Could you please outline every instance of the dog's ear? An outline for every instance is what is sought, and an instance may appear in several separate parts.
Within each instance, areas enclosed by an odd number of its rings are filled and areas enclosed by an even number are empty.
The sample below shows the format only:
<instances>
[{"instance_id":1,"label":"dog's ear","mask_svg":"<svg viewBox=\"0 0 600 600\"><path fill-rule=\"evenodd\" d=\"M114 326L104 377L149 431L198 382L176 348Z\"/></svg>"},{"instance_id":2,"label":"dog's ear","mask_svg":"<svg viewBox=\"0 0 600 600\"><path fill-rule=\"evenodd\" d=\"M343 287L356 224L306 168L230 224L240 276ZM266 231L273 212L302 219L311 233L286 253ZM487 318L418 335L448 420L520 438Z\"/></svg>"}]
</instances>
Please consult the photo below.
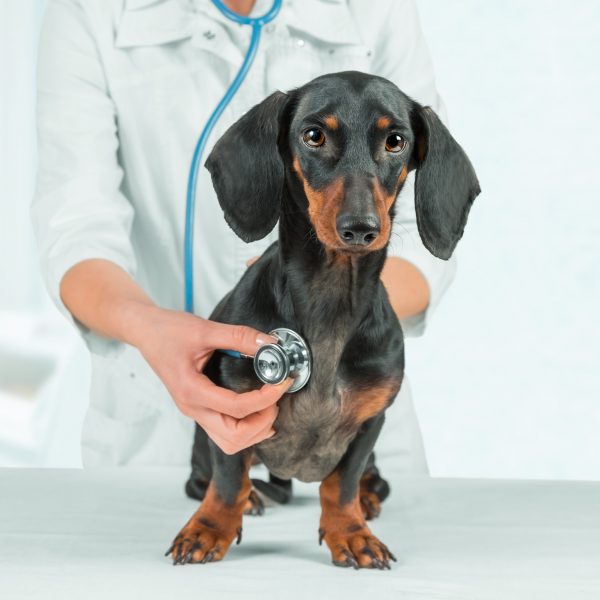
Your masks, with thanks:
<instances>
[{"instance_id":1,"label":"dog's ear","mask_svg":"<svg viewBox=\"0 0 600 600\"><path fill-rule=\"evenodd\" d=\"M480 192L480 187L474 170L466 154L431 108L419 106L416 102L412 114L412 124L416 137L412 160L416 168L415 191L415 206L419 233L426 248L434 255L445 260L449 259L463 234L470 208L475 198Z\"/></svg>"},{"instance_id":2,"label":"dog's ear","mask_svg":"<svg viewBox=\"0 0 600 600\"><path fill-rule=\"evenodd\" d=\"M289 96L281 92L275 92L250 110L228 129L215 145L205 164L211 175L212 182L227 223L240 238L246 242L251 242L265 237L274 227L279 217L281 198L284 182L284 167L278 148L279 120Z\"/></svg>"}]
</instances>

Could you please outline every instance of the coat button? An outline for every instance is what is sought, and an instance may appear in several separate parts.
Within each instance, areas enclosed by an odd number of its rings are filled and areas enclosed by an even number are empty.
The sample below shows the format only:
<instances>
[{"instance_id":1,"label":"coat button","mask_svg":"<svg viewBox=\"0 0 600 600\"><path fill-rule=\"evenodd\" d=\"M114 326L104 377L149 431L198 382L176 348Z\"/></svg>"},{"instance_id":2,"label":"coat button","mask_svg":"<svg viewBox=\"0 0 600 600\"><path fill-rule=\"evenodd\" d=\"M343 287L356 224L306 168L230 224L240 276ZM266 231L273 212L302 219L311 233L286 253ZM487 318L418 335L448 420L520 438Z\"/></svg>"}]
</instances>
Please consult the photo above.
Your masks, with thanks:
<instances>
[{"instance_id":1,"label":"coat button","mask_svg":"<svg viewBox=\"0 0 600 600\"><path fill-rule=\"evenodd\" d=\"M297 44L300 48L301 47L305 46L305 40L301 39L299 39L297 40Z\"/></svg>"},{"instance_id":2,"label":"coat button","mask_svg":"<svg viewBox=\"0 0 600 600\"><path fill-rule=\"evenodd\" d=\"M203 36L208 40L212 40L216 37L215 33L210 30L207 30L203 32Z\"/></svg>"}]
</instances>

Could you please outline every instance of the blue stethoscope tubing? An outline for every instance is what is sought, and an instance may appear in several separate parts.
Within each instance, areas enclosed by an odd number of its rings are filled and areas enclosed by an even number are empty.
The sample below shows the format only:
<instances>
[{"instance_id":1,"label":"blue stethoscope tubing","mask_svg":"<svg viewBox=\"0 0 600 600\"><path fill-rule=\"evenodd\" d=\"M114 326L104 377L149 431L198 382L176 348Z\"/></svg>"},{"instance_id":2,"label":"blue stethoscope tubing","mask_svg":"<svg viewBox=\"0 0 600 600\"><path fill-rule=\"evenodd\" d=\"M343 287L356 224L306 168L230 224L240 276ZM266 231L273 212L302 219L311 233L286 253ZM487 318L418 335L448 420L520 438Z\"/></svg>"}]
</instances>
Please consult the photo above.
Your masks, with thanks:
<instances>
[{"instance_id":1,"label":"blue stethoscope tubing","mask_svg":"<svg viewBox=\"0 0 600 600\"><path fill-rule=\"evenodd\" d=\"M194 222L197 182L201 159L208 139L216 123L244 80L254 60L259 44L262 27L273 20L281 10L282 0L274 0L271 9L260 17L250 17L237 14L225 5L222 0L212 0L213 4L228 18L234 22L252 27L251 40L244 60L238 72L224 95L208 119L198 139L193 155L189 173L186 201L184 246L185 311L192 313L194 309L194 266L193 257L194 235ZM239 352L233 354L239 357Z\"/></svg>"}]
</instances>

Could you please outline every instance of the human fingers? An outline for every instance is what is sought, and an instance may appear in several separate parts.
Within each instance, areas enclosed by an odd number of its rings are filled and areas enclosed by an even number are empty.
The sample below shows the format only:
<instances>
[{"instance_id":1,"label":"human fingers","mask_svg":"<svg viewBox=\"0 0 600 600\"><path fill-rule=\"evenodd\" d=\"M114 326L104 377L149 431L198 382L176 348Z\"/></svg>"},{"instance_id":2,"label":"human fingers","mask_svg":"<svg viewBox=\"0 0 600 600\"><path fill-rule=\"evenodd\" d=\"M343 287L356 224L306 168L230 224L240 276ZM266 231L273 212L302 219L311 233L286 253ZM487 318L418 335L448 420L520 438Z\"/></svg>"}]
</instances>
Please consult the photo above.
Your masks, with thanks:
<instances>
[{"instance_id":1,"label":"human fingers","mask_svg":"<svg viewBox=\"0 0 600 600\"><path fill-rule=\"evenodd\" d=\"M214 349L218 349L233 350L249 356L254 356L260 347L269 343L277 343L277 338L250 327L242 325L234 325L219 323L212 321L206 321L203 328L203 343Z\"/></svg>"},{"instance_id":2,"label":"human fingers","mask_svg":"<svg viewBox=\"0 0 600 600\"><path fill-rule=\"evenodd\" d=\"M203 427L214 442L227 454L232 454L261 441L272 435L273 424L278 414L278 407L274 406L241 419L235 419L208 409L201 409L196 416L198 423Z\"/></svg>"},{"instance_id":3,"label":"human fingers","mask_svg":"<svg viewBox=\"0 0 600 600\"><path fill-rule=\"evenodd\" d=\"M277 403L293 383L293 379L289 378L280 384L264 384L261 388L247 392L239 393L216 385L204 374L195 372L184 394L183 402L192 406L202 406L237 419L241 419L251 414L265 409Z\"/></svg>"}]
</instances>

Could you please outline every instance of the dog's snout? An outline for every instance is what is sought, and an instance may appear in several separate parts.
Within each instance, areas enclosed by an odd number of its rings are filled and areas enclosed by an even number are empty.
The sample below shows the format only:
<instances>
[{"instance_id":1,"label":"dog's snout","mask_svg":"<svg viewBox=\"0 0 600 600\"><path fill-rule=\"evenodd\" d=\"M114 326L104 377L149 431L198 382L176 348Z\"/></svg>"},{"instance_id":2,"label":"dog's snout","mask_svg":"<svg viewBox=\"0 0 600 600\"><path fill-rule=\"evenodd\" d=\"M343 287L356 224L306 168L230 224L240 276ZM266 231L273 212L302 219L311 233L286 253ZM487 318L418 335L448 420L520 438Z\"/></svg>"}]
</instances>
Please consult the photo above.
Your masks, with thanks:
<instances>
[{"instance_id":1,"label":"dog's snout","mask_svg":"<svg viewBox=\"0 0 600 600\"><path fill-rule=\"evenodd\" d=\"M348 245L363 246L367 246L376 240L380 232L380 224L378 219L372 215L367 217L351 215L341 215L336 220L336 225L337 231L342 241Z\"/></svg>"}]
</instances>

